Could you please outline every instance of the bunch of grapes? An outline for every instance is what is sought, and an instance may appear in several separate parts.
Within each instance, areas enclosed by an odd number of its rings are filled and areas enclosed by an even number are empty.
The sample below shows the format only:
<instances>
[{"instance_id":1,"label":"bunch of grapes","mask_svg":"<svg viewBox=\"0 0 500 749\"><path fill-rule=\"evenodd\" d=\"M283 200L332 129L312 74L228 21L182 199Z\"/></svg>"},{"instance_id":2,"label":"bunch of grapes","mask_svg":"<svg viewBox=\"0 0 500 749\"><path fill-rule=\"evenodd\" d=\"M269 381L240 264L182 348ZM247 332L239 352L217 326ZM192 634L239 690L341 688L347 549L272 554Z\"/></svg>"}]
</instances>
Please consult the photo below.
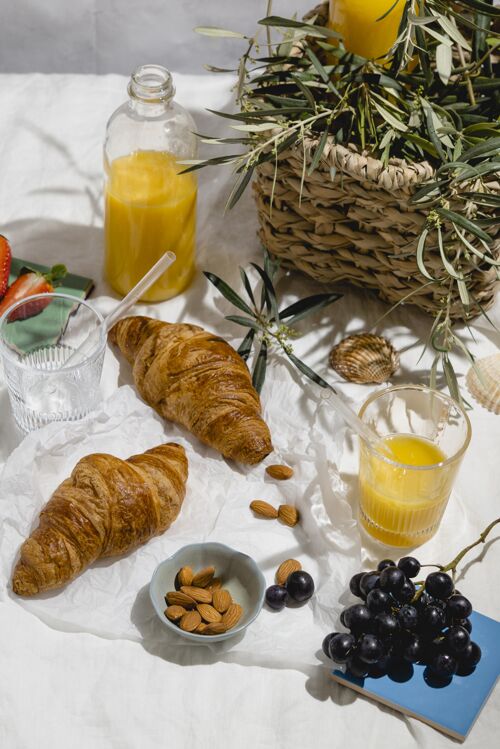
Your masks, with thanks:
<instances>
[{"instance_id":1,"label":"bunch of grapes","mask_svg":"<svg viewBox=\"0 0 500 749\"><path fill-rule=\"evenodd\" d=\"M466 675L472 672L481 658L481 649L470 637L472 627L469 617L473 609L468 599L455 590L452 578L443 571L431 572L425 580L415 585L413 579L419 574L421 566L417 558L406 556L396 563L388 559L381 561L375 571L353 575L349 585L351 593L363 601L343 610L340 621L350 632L332 632L323 641L323 652L336 663L345 664L351 675L361 678L389 673L393 669L419 662L428 666L431 675L440 680L449 680L455 673Z\"/></svg>"}]
</instances>

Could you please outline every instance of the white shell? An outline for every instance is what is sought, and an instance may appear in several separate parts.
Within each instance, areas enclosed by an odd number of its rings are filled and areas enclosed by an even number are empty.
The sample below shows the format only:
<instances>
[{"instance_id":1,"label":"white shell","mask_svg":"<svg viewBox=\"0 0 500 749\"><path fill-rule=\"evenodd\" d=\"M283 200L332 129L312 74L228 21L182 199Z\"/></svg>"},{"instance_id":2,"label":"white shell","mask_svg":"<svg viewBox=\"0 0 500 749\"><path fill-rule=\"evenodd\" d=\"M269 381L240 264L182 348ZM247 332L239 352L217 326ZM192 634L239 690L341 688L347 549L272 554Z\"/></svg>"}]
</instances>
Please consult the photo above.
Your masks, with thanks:
<instances>
[{"instance_id":1,"label":"white shell","mask_svg":"<svg viewBox=\"0 0 500 749\"><path fill-rule=\"evenodd\" d=\"M466 383L469 391L476 400L488 410L496 414L500 414L500 352L477 361L474 366L469 371L466 376Z\"/></svg>"}]
</instances>

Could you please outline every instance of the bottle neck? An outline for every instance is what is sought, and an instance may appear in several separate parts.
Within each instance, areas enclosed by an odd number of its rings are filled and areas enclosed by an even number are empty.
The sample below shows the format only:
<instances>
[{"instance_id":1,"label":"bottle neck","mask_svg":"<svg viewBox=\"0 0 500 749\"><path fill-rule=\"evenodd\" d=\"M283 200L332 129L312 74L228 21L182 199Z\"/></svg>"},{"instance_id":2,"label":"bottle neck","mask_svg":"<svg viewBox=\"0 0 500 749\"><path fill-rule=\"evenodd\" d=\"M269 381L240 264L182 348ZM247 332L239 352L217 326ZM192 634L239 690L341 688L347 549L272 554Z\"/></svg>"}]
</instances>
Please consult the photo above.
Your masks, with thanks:
<instances>
[{"instance_id":1,"label":"bottle neck","mask_svg":"<svg viewBox=\"0 0 500 749\"><path fill-rule=\"evenodd\" d=\"M156 117L171 106L175 94L175 90L170 72L162 66L150 64L137 67L132 75L128 87L131 108L143 117Z\"/></svg>"}]
</instances>

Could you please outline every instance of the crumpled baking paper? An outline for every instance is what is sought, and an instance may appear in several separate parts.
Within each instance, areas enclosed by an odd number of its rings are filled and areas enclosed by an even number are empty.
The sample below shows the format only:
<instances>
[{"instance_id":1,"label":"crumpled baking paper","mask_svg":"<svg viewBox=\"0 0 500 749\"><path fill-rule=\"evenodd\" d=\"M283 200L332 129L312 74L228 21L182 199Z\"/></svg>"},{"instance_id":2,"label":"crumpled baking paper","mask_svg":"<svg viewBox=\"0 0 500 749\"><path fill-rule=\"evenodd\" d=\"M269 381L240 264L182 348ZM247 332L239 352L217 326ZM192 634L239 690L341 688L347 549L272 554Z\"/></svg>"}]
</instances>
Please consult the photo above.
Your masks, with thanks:
<instances>
[{"instance_id":1,"label":"crumpled baking paper","mask_svg":"<svg viewBox=\"0 0 500 749\"><path fill-rule=\"evenodd\" d=\"M2 476L0 498L0 558L2 583L0 597L9 596L53 628L65 631L84 631L108 638L125 638L142 642L147 649L167 656L187 646L191 653L195 647L230 650L235 662L292 667L315 662L315 654L325 633L331 630L339 609L338 594L344 589L346 578L360 566L360 547L354 519L336 468L341 454L343 430L334 413L312 386L297 400L297 384L283 371L284 378L276 377L266 384L266 417L273 435L275 452L260 466L249 468L230 463L181 428L160 419L127 385L116 390L93 419L74 423L52 424L26 437L7 461ZM168 531L127 556L99 561L65 588L30 599L16 598L9 585L20 545L36 524L40 509L82 456L92 452L109 452L123 459L172 439L185 447L190 465L187 493L180 515ZM277 567L285 558L298 558L315 580L317 592L312 601L302 607L285 609L279 616L265 609L244 634L219 644L194 646L179 636L171 635L158 621L149 600L148 585L156 565L185 544L209 540L220 541L251 555L257 562L271 585ZM257 498L298 506L302 522L293 529L280 523L256 518L249 509L249 502ZM264 465L282 461L294 467L294 478L285 482L275 482L266 475Z\"/></svg>"}]
</instances>

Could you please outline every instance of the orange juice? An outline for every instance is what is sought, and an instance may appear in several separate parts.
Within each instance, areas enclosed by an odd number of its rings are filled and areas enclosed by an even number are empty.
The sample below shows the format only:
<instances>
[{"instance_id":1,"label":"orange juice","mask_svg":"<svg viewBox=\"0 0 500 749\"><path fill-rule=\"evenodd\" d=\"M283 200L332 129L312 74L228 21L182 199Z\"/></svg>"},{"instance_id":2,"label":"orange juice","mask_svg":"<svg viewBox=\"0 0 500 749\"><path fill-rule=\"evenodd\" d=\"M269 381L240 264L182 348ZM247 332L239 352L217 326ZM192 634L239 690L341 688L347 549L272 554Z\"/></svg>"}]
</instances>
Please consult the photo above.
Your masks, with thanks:
<instances>
[{"instance_id":1,"label":"orange juice","mask_svg":"<svg viewBox=\"0 0 500 749\"><path fill-rule=\"evenodd\" d=\"M371 535L386 544L397 546L410 546L420 544L429 539L436 531L447 503L458 466L447 461L446 456L438 446L427 439L408 434L385 437L381 447L385 455L390 451L391 459L387 460L380 454L372 451L363 443L361 444L360 465L360 521Z\"/></svg>"},{"instance_id":2,"label":"orange juice","mask_svg":"<svg viewBox=\"0 0 500 749\"><path fill-rule=\"evenodd\" d=\"M192 174L181 175L182 168L171 153L160 151L147 151L136 152L116 158L107 167L107 180L105 200L105 275L113 289L124 296L166 251L173 251L177 257L176 261L144 295L143 301L161 301L172 297L179 293L189 284L194 272L197 182Z\"/></svg>"},{"instance_id":3,"label":"orange juice","mask_svg":"<svg viewBox=\"0 0 500 749\"><path fill-rule=\"evenodd\" d=\"M394 0L330 0L329 26L342 35L345 48L350 52L368 59L374 59L386 55L396 40L406 0L400 0L386 17L378 21L394 4Z\"/></svg>"}]
</instances>

